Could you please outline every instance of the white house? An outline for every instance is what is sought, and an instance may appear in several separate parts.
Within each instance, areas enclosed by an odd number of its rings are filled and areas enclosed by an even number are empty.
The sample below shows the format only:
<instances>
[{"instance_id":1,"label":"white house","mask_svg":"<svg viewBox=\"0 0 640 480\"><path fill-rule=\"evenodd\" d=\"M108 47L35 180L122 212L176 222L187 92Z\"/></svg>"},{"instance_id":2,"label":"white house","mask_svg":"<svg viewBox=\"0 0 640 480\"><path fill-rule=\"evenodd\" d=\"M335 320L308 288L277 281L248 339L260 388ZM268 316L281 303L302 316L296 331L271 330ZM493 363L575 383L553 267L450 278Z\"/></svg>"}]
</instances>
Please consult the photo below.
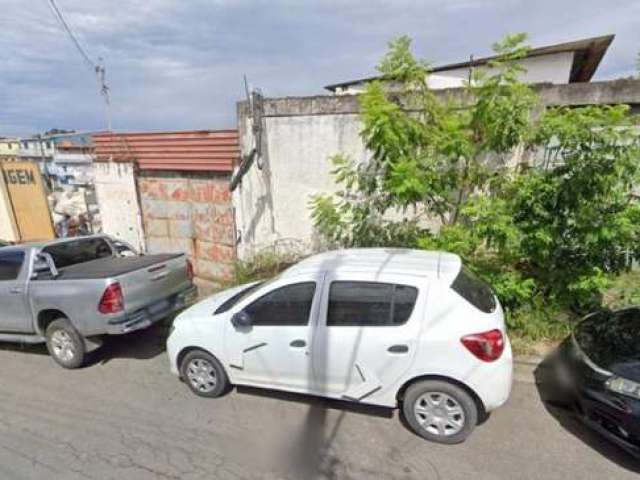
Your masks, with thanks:
<instances>
[{"instance_id":1,"label":"white house","mask_svg":"<svg viewBox=\"0 0 640 480\"><path fill-rule=\"evenodd\" d=\"M614 34L531 49L527 57L520 61L525 70L521 76L521 80L527 83L541 83L564 84L590 81L614 38ZM430 88L435 89L462 87L464 83L469 81L473 70L490 70L488 63L497 57L486 57L463 62L443 65L432 68L427 83ZM338 95L362 93L370 81L382 79L378 76L375 76L328 85L326 89Z\"/></svg>"}]
</instances>

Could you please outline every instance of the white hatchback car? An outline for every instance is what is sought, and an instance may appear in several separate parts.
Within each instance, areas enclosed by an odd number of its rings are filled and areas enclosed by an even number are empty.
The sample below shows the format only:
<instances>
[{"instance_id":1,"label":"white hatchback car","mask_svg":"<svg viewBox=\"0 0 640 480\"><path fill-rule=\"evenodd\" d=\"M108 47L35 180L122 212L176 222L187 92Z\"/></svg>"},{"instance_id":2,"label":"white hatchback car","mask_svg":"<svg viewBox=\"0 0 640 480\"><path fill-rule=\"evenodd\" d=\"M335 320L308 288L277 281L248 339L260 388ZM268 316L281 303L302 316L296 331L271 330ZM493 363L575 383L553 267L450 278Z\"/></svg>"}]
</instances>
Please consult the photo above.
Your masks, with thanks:
<instances>
[{"instance_id":1,"label":"white hatchback car","mask_svg":"<svg viewBox=\"0 0 640 480\"><path fill-rule=\"evenodd\" d=\"M186 310L175 319L167 345L172 370L199 396L219 397L233 385L247 385L295 392L402 409L408 423L420 436L442 443L457 443L465 440L480 418L507 401L512 383L512 355L500 304L489 287L463 268L459 256L447 253L397 249L351 249L320 254L307 258L269 281L241 286L215 295Z\"/></svg>"}]
</instances>

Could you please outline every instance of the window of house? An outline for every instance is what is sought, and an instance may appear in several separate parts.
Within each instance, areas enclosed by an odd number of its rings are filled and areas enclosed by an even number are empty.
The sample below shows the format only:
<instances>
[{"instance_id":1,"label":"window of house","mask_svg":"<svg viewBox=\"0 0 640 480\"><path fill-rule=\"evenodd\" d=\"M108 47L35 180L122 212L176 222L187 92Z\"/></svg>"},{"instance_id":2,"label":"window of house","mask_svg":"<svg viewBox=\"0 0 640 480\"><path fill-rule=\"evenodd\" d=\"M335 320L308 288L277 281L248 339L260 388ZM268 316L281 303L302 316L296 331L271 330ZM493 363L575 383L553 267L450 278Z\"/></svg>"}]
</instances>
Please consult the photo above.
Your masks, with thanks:
<instances>
[{"instance_id":1,"label":"window of house","mask_svg":"<svg viewBox=\"0 0 640 480\"><path fill-rule=\"evenodd\" d=\"M261 297L243 309L250 317L254 326L303 326L308 324L316 285L315 282L304 282L279 288Z\"/></svg>"},{"instance_id":2,"label":"window of house","mask_svg":"<svg viewBox=\"0 0 640 480\"><path fill-rule=\"evenodd\" d=\"M331 284L329 296L329 302L327 322L327 326L394 326L401 325L407 322L414 308L418 293L417 288L411 286L373 282L352 282L338 281Z\"/></svg>"},{"instance_id":3,"label":"window of house","mask_svg":"<svg viewBox=\"0 0 640 480\"><path fill-rule=\"evenodd\" d=\"M24 252L8 252L0 254L0 281L7 281L16 280L20 273L24 260Z\"/></svg>"}]
</instances>

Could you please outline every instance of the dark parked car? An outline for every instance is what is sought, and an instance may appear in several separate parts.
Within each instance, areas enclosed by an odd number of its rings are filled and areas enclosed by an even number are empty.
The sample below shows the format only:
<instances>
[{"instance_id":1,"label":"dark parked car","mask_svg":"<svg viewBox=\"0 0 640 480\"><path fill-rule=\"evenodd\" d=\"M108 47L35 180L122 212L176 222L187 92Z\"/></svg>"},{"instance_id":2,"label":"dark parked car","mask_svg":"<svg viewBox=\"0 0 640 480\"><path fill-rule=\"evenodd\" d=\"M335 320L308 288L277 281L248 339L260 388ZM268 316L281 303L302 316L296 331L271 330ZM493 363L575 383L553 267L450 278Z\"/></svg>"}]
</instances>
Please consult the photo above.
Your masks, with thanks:
<instances>
[{"instance_id":1,"label":"dark parked car","mask_svg":"<svg viewBox=\"0 0 640 480\"><path fill-rule=\"evenodd\" d=\"M561 345L556 363L558 379L569 395L572 407L585 423L635 456L640 458L640 307L614 311L603 311L589 315L577 326L573 334Z\"/></svg>"}]
</instances>

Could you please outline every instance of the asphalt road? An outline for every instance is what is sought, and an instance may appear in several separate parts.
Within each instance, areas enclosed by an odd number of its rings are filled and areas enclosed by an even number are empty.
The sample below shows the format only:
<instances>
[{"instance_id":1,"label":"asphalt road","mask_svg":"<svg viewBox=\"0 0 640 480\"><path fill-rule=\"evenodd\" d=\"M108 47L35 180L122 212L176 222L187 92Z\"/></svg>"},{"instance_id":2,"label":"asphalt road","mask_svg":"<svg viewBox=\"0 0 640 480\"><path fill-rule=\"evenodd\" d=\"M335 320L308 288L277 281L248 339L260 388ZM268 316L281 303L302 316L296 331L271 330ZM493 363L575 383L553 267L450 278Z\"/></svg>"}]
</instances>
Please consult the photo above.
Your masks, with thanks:
<instances>
[{"instance_id":1,"label":"asphalt road","mask_svg":"<svg viewBox=\"0 0 640 480\"><path fill-rule=\"evenodd\" d=\"M638 479L640 464L587 430L564 411L545 407L534 384L516 382L510 402L491 416L463 445L444 446L428 443L409 432L399 420L397 412L367 408L352 408L347 404L249 389L234 391L219 400L198 399L170 374L163 350L162 330L158 328L109 342L88 367L77 371L66 371L56 366L41 347L0 346L0 479L228 479L248 478L265 479L476 479Z\"/></svg>"}]
</instances>

